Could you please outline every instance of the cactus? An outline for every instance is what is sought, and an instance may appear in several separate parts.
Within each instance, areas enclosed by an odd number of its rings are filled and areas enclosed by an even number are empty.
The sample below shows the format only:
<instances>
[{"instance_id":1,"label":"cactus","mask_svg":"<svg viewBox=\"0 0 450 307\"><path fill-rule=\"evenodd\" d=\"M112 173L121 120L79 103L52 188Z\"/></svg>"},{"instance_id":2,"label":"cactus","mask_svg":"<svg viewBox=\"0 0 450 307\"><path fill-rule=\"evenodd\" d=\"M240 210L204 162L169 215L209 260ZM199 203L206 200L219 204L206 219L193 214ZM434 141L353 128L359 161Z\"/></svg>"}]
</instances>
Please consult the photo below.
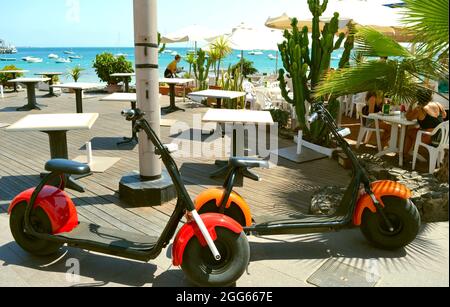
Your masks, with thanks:
<instances>
[{"instance_id":1,"label":"cactus","mask_svg":"<svg viewBox=\"0 0 450 307\"><path fill-rule=\"evenodd\" d=\"M197 81L197 86L199 90L204 90L208 89L208 77L211 64L211 61L208 59L206 59L206 52L201 49L200 48L197 54L197 58L193 66L194 74Z\"/></svg>"},{"instance_id":2,"label":"cactus","mask_svg":"<svg viewBox=\"0 0 450 307\"><path fill-rule=\"evenodd\" d=\"M296 111L298 119L299 128L303 130L306 137L319 142L324 133L323 125L317 123L310 127L306 124L306 117L307 111L305 102L312 104L316 102L312 96L312 93L319 82L330 69L331 56L334 51L340 48L346 37L345 33L341 33L335 42L335 36L339 29L339 14L336 12L330 22L326 23L322 31L320 28L320 18L327 8L328 0L308 0L309 8L313 16L312 25L312 45L309 49L310 41L308 34L309 30L306 26L300 31L298 28L298 21L294 18L292 21L292 31L286 30L284 34L285 41L279 45L279 49L283 63L284 69L280 69L279 74L280 87L285 100L296 107ZM289 97L285 75L286 71L292 79L292 87L293 96ZM346 42L346 52L350 53L354 43L354 36L352 44L349 37Z\"/></svg>"},{"instance_id":3,"label":"cactus","mask_svg":"<svg viewBox=\"0 0 450 307\"><path fill-rule=\"evenodd\" d=\"M161 47L162 37L161 35L158 31L158 36L157 36L159 51L158 51L160 55L166 48L166 44L164 42Z\"/></svg>"},{"instance_id":4,"label":"cactus","mask_svg":"<svg viewBox=\"0 0 450 307\"><path fill-rule=\"evenodd\" d=\"M244 78L240 70L240 66L233 66L229 65L227 72L222 75L220 84L223 90L232 91L243 91L243 84ZM233 109L244 108L245 104L245 98L237 98L239 99L225 100L224 102L228 107Z\"/></svg>"}]
</instances>

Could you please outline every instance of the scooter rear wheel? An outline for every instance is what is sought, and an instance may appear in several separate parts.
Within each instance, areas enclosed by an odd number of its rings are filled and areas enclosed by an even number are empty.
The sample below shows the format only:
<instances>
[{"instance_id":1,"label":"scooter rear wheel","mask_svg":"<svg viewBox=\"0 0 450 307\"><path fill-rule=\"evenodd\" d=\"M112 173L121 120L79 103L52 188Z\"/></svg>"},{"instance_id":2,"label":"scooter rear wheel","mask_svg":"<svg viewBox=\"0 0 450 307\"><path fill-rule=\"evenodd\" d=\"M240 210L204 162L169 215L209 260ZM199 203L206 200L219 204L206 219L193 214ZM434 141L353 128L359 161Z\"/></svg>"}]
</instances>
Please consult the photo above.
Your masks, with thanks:
<instances>
[{"instance_id":1,"label":"scooter rear wheel","mask_svg":"<svg viewBox=\"0 0 450 307\"><path fill-rule=\"evenodd\" d=\"M25 214L27 206L27 202L23 202L16 205L12 211L10 217L10 230L17 244L23 249L32 255L41 256L49 256L55 254L61 248L62 244L44 240L38 239L30 235L25 232ZM39 233L50 234L52 231L51 223L47 215L42 208L38 207L34 211L31 216L31 222L34 229Z\"/></svg>"},{"instance_id":2,"label":"scooter rear wheel","mask_svg":"<svg viewBox=\"0 0 450 307\"><path fill-rule=\"evenodd\" d=\"M418 234L421 224L421 218L417 208L412 202L413 201L394 197L384 197L383 202L385 205L385 213L393 225L395 230L392 233L385 224L386 224L378 213L373 213L367 209L364 213L362 219L361 230L367 240L377 247L382 249L393 250L402 248L414 241Z\"/></svg>"},{"instance_id":3,"label":"scooter rear wheel","mask_svg":"<svg viewBox=\"0 0 450 307\"><path fill-rule=\"evenodd\" d=\"M238 234L224 228L216 228L217 238L215 242L222 258L219 262L215 260L208 246L202 247L197 237L193 237L188 244L185 251L183 260L182 269L188 278L190 280L197 285L203 287L227 287L233 285L244 273L250 261L250 249L248 241L244 233Z\"/></svg>"}]
</instances>

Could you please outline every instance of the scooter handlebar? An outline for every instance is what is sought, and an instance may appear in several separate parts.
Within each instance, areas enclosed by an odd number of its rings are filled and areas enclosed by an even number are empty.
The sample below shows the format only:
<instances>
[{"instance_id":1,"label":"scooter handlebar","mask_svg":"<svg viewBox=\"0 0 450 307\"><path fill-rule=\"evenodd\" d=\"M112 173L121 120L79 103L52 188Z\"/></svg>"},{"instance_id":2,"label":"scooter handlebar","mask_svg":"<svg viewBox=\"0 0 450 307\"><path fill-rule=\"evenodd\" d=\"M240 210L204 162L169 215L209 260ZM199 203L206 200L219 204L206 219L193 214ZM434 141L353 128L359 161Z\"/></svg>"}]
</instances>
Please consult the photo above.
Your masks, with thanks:
<instances>
[{"instance_id":1,"label":"scooter handlebar","mask_svg":"<svg viewBox=\"0 0 450 307\"><path fill-rule=\"evenodd\" d=\"M136 117L137 113L136 110L130 109L123 109L121 113L123 117L124 117L128 120L130 120Z\"/></svg>"}]
</instances>

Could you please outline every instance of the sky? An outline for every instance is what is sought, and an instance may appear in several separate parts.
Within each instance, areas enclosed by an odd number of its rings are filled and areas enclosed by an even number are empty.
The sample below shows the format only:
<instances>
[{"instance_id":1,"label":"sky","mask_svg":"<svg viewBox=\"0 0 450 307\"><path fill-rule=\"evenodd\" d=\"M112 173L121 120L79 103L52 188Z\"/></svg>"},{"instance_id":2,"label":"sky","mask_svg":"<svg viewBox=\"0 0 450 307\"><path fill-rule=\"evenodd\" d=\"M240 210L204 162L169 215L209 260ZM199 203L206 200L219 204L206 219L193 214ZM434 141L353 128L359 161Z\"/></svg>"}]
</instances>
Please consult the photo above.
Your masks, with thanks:
<instances>
[{"instance_id":1,"label":"sky","mask_svg":"<svg viewBox=\"0 0 450 307\"><path fill-rule=\"evenodd\" d=\"M133 0L41 0L37 1L21 0L13 1L2 1L0 23L0 37L10 43L20 47L129 47L133 45ZM163 34L167 34L189 25L196 24L207 27L220 33L227 33L234 27L242 22L257 27L262 27L268 17L274 17L286 12L291 16L305 16L309 13L306 0L158 0L158 30ZM368 2L385 3L390 1L378 0L361 0ZM358 1L360 0L329 0L333 2Z\"/></svg>"}]
</instances>

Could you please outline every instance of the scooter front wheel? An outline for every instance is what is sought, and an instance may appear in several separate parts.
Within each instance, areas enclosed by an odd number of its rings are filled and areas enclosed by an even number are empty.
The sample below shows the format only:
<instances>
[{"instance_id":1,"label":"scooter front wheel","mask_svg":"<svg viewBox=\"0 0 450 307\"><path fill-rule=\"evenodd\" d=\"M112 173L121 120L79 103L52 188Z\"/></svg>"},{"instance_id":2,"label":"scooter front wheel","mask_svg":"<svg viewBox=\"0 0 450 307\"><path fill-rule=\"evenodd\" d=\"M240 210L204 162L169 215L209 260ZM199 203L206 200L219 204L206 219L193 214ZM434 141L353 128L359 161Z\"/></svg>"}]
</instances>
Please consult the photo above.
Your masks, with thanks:
<instances>
[{"instance_id":1,"label":"scooter front wheel","mask_svg":"<svg viewBox=\"0 0 450 307\"><path fill-rule=\"evenodd\" d=\"M414 241L418 234L421 224L421 218L417 207L408 199L403 199L396 197L384 197L383 202L385 206L384 212L394 227L394 231L390 231L381 217L378 213L374 213L369 210L365 211L362 218L361 230L367 240L377 247L382 249L393 250L402 248Z\"/></svg>"},{"instance_id":2,"label":"scooter front wheel","mask_svg":"<svg viewBox=\"0 0 450 307\"><path fill-rule=\"evenodd\" d=\"M26 201L16 205L12 211L10 217L10 230L16 242L22 249L35 256L49 256L55 254L61 248L62 244L57 243L44 240L38 239L30 235L25 232L25 216L27 205ZM51 223L45 211L39 207L34 210L31 216L31 222L34 229L39 233L50 234L52 231Z\"/></svg>"},{"instance_id":3,"label":"scooter front wheel","mask_svg":"<svg viewBox=\"0 0 450 307\"><path fill-rule=\"evenodd\" d=\"M204 247L200 244L199 240L195 237L191 239L186 248L183 259L182 269L188 278L190 280L197 285L203 287L225 287L232 286L245 272L250 260L250 249L248 240L244 233L238 234L224 228L216 228L217 238L215 243L222 257L220 261L215 260L208 246Z\"/></svg>"}]
</instances>

